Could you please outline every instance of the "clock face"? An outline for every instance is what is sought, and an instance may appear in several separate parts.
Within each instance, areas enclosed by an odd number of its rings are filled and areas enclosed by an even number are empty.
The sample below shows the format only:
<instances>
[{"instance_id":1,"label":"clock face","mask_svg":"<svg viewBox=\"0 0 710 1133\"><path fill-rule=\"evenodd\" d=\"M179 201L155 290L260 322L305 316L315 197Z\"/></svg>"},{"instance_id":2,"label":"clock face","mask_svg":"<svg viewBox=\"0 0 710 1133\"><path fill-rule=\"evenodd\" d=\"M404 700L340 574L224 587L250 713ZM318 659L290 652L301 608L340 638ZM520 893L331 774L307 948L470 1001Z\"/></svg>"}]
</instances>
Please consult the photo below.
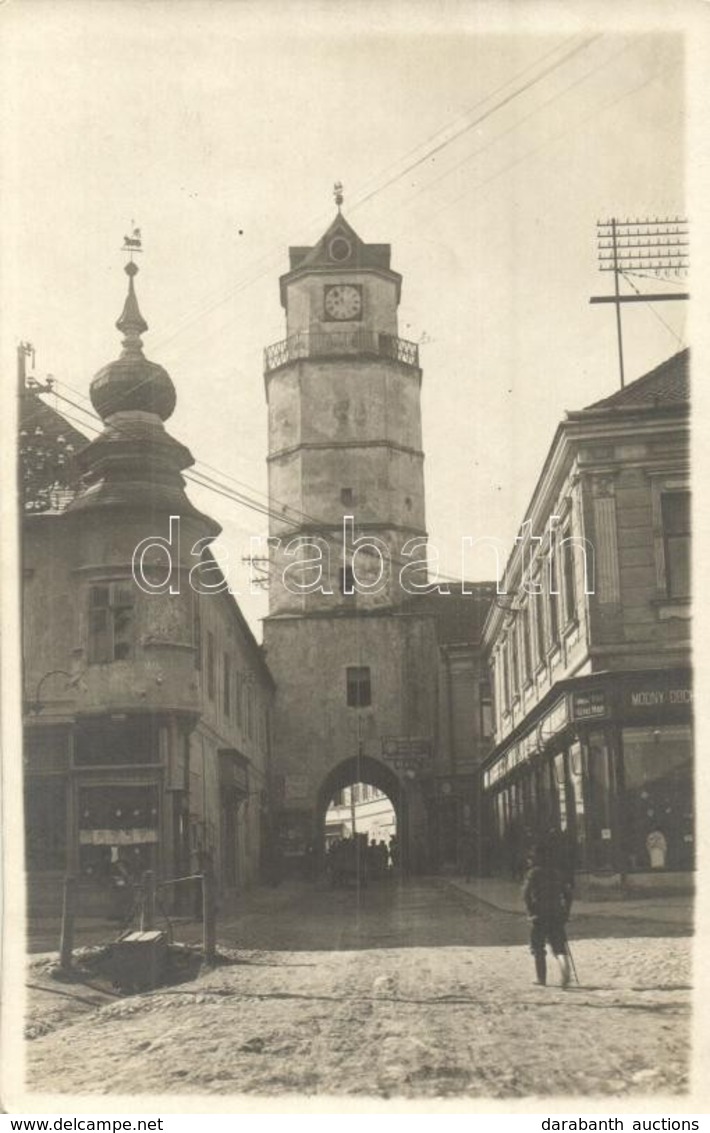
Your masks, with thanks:
<instances>
[{"instance_id":1,"label":"clock face","mask_svg":"<svg viewBox=\"0 0 710 1133\"><path fill-rule=\"evenodd\" d=\"M325 289L324 304L326 317L335 320L355 320L360 318L362 313L362 297L360 287L346 284L330 285Z\"/></svg>"}]
</instances>

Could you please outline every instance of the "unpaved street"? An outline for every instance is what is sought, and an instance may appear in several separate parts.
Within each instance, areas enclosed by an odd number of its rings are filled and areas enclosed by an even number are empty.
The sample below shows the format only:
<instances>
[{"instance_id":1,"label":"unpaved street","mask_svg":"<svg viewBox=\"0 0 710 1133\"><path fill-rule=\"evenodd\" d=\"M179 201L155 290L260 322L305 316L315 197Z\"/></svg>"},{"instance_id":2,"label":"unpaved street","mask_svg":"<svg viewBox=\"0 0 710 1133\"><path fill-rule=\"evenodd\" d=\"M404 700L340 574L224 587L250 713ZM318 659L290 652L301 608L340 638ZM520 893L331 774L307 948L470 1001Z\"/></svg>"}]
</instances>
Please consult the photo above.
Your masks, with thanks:
<instances>
[{"instance_id":1,"label":"unpaved street","mask_svg":"<svg viewBox=\"0 0 710 1133\"><path fill-rule=\"evenodd\" d=\"M376 885L361 893L300 887L253 899L237 922L224 924L220 936L233 962L203 973L196 981L99 1006L67 1004L51 992L33 991L36 1010L52 1020L28 1046L28 1085L32 1090L100 1093L319 1094L423 1097L668 1094L686 1090L689 1043L689 939L662 926L607 918L573 920L571 939L581 985L567 990L534 987L531 959L526 950L527 924L523 917L501 912L437 882L413 882L403 886Z\"/></svg>"}]
</instances>

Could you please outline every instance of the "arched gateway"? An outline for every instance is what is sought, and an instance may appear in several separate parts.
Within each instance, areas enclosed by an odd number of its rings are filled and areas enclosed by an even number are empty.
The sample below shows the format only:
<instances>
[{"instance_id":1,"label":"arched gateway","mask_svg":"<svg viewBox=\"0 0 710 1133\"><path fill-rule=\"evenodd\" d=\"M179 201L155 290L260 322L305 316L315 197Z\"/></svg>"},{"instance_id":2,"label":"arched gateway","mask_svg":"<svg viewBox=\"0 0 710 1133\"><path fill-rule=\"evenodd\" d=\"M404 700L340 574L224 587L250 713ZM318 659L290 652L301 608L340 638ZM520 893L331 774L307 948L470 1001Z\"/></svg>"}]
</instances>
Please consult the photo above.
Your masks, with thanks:
<instances>
[{"instance_id":1,"label":"arched gateway","mask_svg":"<svg viewBox=\"0 0 710 1133\"><path fill-rule=\"evenodd\" d=\"M395 811L398 839L402 845L407 845L408 837L407 794L399 778L392 770L380 761L366 756L346 759L331 769L324 779L318 792L316 808L316 826L314 842L318 852L323 852L325 837L325 820L328 807L336 793L357 782L367 783L383 792L389 799Z\"/></svg>"}]
</instances>

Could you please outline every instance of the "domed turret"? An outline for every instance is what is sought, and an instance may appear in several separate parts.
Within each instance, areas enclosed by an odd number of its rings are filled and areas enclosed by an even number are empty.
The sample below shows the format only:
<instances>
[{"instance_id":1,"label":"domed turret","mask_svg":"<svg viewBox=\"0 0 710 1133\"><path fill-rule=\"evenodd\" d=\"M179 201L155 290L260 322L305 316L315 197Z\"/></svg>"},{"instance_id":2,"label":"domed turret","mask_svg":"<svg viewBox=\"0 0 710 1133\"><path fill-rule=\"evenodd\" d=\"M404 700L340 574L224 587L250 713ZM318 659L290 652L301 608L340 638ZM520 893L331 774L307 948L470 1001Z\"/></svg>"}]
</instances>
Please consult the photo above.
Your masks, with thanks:
<instances>
[{"instance_id":1,"label":"domed turret","mask_svg":"<svg viewBox=\"0 0 710 1133\"><path fill-rule=\"evenodd\" d=\"M173 413L176 402L175 388L169 375L163 367L145 359L141 336L148 328L138 306L133 280L139 269L135 263L129 262L124 269L129 277L129 287L123 311L115 325L124 335L120 357L102 368L93 379L90 389L90 397L95 410L104 421L117 412L140 411L156 414L163 422Z\"/></svg>"},{"instance_id":2,"label":"domed turret","mask_svg":"<svg viewBox=\"0 0 710 1133\"><path fill-rule=\"evenodd\" d=\"M220 530L219 524L198 511L187 497L181 471L193 465L194 461L189 449L167 434L164 423L176 406L176 392L171 378L163 367L145 359L140 335L148 329L138 306L133 282L139 268L131 261L124 267L130 281L122 314L115 324L123 335L121 356L98 371L92 382L90 390L92 404L105 423L103 432L77 455L75 463L82 476L80 489L67 511L75 513L118 508L134 513L151 513L155 525L163 515L188 516L198 520L207 536L214 537Z\"/></svg>"}]
</instances>

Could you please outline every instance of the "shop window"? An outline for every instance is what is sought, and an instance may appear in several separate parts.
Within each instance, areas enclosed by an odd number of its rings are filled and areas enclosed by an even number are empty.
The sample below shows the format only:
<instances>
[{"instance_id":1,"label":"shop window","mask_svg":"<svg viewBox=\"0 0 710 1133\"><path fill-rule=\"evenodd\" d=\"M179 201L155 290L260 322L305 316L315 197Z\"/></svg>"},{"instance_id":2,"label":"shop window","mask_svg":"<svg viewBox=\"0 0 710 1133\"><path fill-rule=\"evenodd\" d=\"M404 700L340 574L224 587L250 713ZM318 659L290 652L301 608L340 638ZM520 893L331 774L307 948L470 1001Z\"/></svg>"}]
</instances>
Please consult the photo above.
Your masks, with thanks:
<instances>
[{"instance_id":1,"label":"shop window","mask_svg":"<svg viewBox=\"0 0 710 1133\"><path fill-rule=\"evenodd\" d=\"M208 697L213 701L215 697L215 660L214 637L212 631L207 631L206 638L206 684Z\"/></svg>"},{"instance_id":2,"label":"shop window","mask_svg":"<svg viewBox=\"0 0 710 1133\"><path fill-rule=\"evenodd\" d=\"M360 708L371 706L371 676L369 667L357 666L359 667L348 667L346 671L346 702L348 707Z\"/></svg>"},{"instance_id":3,"label":"shop window","mask_svg":"<svg viewBox=\"0 0 710 1133\"><path fill-rule=\"evenodd\" d=\"M88 664L101 664L130 659L133 654L134 588L131 582L112 582L91 586L89 590L88 647Z\"/></svg>"},{"instance_id":4,"label":"shop window","mask_svg":"<svg viewBox=\"0 0 710 1133\"><path fill-rule=\"evenodd\" d=\"M152 784L129 786L103 785L83 788L79 791L79 838L80 872L85 878L104 884L108 882L125 885L138 882L145 870L155 868L158 837L158 787Z\"/></svg>"},{"instance_id":5,"label":"shop window","mask_svg":"<svg viewBox=\"0 0 710 1133\"><path fill-rule=\"evenodd\" d=\"M62 871L66 870L67 836L67 780L62 776L27 776L25 788L25 845L26 867L29 872Z\"/></svg>"},{"instance_id":6,"label":"shop window","mask_svg":"<svg viewBox=\"0 0 710 1133\"><path fill-rule=\"evenodd\" d=\"M661 499L666 586L667 596L673 598L690 597L691 520L690 509L690 493L686 491L662 492Z\"/></svg>"},{"instance_id":7,"label":"shop window","mask_svg":"<svg viewBox=\"0 0 710 1133\"><path fill-rule=\"evenodd\" d=\"M612 839L612 798L610 760L610 753L604 732L596 731L589 734L586 764L587 815L587 863L590 868L609 869L614 865L614 849Z\"/></svg>"},{"instance_id":8,"label":"shop window","mask_svg":"<svg viewBox=\"0 0 710 1133\"><path fill-rule=\"evenodd\" d=\"M693 865L694 850L693 752L690 726L623 728L624 813L623 824L627 839L626 850L630 868L647 870L656 868L687 869Z\"/></svg>"},{"instance_id":9,"label":"shop window","mask_svg":"<svg viewBox=\"0 0 710 1133\"><path fill-rule=\"evenodd\" d=\"M223 658L223 712L226 717L231 716L231 659L228 653L224 653Z\"/></svg>"},{"instance_id":10,"label":"shop window","mask_svg":"<svg viewBox=\"0 0 710 1133\"><path fill-rule=\"evenodd\" d=\"M553 769L557 792L557 804L559 825L560 831L566 832L568 824L567 803L567 789L565 769L565 757L564 753L560 753L554 757L553 764Z\"/></svg>"}]
</instances>

